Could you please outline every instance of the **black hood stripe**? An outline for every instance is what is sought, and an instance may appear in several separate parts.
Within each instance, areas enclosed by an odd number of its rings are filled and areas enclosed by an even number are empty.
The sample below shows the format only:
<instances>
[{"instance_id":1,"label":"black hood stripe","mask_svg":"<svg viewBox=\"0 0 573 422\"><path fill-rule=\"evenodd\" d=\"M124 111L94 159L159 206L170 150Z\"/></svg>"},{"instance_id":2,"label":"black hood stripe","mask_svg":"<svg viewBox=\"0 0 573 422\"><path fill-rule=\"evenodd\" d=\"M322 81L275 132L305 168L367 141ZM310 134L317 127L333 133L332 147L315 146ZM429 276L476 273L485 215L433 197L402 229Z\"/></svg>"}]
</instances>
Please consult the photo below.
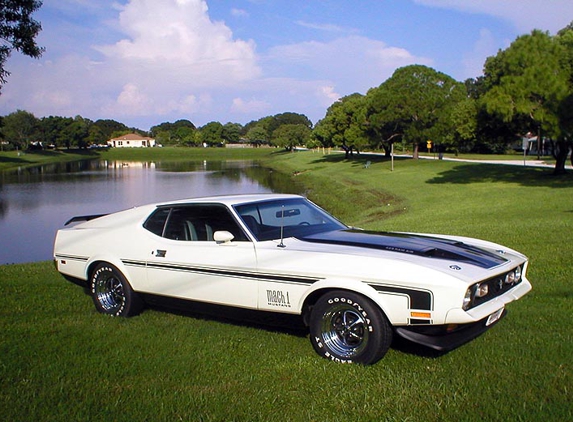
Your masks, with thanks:
<instances>
[{"instance_id":1,"label":"black hood stripe","mask_svg":"<svg viewBox=\"0 0 573 422\"><path fill-rule=\"evenodd\" d=\"M373 232L348 229L320 233L306 236L298 237L299 240L311 242L338 245L359 247L413 255L422 257L449 260L461 263L465 263L488 269L493 268L507 262L505 258L480 248L468 245L464 243L450 240L421 235L383 232Z\"/></svg>"}]
</instances>

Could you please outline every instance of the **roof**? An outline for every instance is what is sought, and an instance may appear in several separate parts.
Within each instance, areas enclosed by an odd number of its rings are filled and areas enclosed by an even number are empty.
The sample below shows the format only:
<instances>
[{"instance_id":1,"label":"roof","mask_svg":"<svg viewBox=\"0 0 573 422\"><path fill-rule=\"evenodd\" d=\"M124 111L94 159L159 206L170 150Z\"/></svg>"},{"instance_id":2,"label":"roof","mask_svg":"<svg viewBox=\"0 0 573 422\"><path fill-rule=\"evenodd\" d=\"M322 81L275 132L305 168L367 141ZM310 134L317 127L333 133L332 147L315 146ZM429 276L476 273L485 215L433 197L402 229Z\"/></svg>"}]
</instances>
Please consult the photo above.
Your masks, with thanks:
<instances>
[{"instance_id":1,"label":"roof","mask_svg":"<svg viewBox=\"0 0 573 422\"><path fill-rule=\"evenodd\" d=\"M135 133L131 133L129 134L123 135L119 137L113 138L111 140L133 141L146 140L151 140L155 138L145 137L141 136Z\"/></svg>"},{"instance_id":2,"label":"roof","mask_svg":"<svg viewBox=\"0 0 573 422\"><path fill-rule=\"evenodd\" d=\"M300 195L287 194L261 193L263 194L251 194L229 195L214 196L206 197L192 198L162 203L158 204L158 205L162 206L174 204L209 203L218 203L225 204L229 206L248 203L280 199L302 198Z\"/></svg>"}]
</instances>

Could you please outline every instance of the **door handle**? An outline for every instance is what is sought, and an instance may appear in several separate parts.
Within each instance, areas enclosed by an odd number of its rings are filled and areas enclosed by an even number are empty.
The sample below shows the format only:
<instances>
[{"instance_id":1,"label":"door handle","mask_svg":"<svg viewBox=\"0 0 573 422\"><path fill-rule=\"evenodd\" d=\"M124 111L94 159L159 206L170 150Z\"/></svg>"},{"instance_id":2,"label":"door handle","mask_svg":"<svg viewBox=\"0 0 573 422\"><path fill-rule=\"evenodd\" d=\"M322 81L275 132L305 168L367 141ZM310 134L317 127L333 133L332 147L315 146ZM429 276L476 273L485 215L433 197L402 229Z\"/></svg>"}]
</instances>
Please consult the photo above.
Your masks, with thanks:
<instances>
[{"instance_id":1,"label":"door handle","mask_svg":"<svg viewBox=\"0 0 573 422\"><path fill-rule=\"evenodd\" d=\"M157 249L155 253L153 251L152 254L159 258L164 258L166 255L166 250Z\"/></svg>"}]
</instances>

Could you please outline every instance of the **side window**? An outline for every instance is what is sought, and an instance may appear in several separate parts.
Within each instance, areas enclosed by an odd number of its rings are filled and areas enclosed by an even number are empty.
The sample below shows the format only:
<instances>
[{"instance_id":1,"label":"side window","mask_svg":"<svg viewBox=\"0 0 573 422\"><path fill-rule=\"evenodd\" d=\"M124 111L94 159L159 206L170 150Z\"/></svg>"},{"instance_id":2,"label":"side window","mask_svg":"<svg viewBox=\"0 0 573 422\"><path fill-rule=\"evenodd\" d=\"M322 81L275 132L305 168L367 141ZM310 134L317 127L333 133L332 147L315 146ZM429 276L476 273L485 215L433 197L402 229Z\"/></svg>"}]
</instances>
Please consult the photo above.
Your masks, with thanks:
<instances>
[{"instance_id":1,"label":"side window","mask_svg":"<svg viewBox=\"0 0 573 422\"><path fill-rule=\"evenodd\" d=\"M213 241L213 234L217 231L225 230L231 232L234 236L234 241L247 241L248 239L242 230L235 221L229 211L224 206L207 204L203 205L197 205L174 207L159 215L161 210L156 211L144 224L144 227L154 233L169 239L184 241Z\"/></svg>"},{"instance_id":2,"label":"side window","mask_svg":"<svg viewBox=\"0 0 573 422\"><path fill-rule=\"evenodd\" d=\"M233 234L234 238L234 241L247 241L248 239L246 235L237 223L227 208L223 206L214 206L209 206L201 207L205 217L205 220L211 225L213 232L218 231L227 231Z\"/></svg>"},{"instance_id":3,"label":"side window","mask_svg":"<svg viewBox=\"0 0 573 422\"><path fill-rule=\"evenodd\" d=\"M168 239L186 241L193 241L198 240L196 232L188 214L188 209L180 207L178 208L172 208L164 231L163 236Z\"/></svg>"},{"instance_id":4,"label":"side window","mask_svg":"<svg viewBox=\"0 0 573 422\"><path fill-rule=\"evenodd\" d=\"M170 208L159 208L147 219L143 225L143 227L158 236L162 236L166 220L169 215Z\"/></svg>"}]
</instances>

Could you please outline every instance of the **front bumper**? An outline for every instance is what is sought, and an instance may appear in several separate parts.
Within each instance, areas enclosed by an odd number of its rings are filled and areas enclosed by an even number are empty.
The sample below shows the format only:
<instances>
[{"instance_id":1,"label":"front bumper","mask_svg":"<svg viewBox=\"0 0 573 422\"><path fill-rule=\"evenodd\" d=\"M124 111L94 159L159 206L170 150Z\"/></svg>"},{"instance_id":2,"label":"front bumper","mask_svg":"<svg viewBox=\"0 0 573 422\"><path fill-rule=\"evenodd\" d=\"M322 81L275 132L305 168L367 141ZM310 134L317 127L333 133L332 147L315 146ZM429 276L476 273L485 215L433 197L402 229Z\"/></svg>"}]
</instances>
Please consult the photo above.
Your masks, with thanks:
<instances>
[{"instance_id":1,"label":"front bumper","mask_svg":"<svg viewBox=\"0 0 573 422\"><path fill-rule=\"evenodd\" d=\"M448 351L456 348L474 339L499 322L508 312L504 309L500 309L498 314L494 313L479 321L471 323L455 325L456 324L442 325L414 326L398 327L395 330L396 334L405 339L415 343L420 344L438 351Z\"/></svg>"}]
</instances>

